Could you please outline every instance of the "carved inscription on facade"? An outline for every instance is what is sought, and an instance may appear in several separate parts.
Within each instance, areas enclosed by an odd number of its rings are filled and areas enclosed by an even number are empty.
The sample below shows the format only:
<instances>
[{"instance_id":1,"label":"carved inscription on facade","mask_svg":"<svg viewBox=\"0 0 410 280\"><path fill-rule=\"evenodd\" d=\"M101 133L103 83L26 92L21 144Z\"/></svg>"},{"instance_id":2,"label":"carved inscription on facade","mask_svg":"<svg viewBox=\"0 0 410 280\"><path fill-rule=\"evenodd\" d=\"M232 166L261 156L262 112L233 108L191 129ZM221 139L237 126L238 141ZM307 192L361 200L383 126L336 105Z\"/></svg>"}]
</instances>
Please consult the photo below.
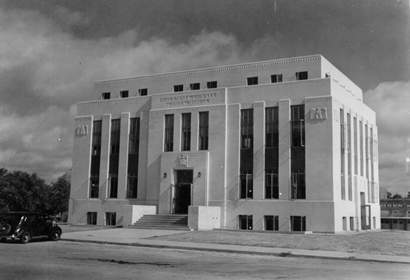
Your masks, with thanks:
<instances>
[{"instance_id":1,"label":"carved inscription on facade","mask_svg":"<svg viewBox=\"0 0 410 280\"><path fill-rule=\"evenodd\" d=\"M75 128L75 136L78 137L86 136L88 133L88 126L86 125L80 125Z\"/></svg>"},{"instance_id":2,"label":"carved inscription on facade","mask_svg":"<svg viewBox=\"0 0 410 280\"><path fill-rule=\"evenodd\" d=\"M310 111L310 119L313 120L326 120L327 118L327 108L323 108L317 107L319 108L311 108Z\"/></svg>"},{"instance_id":3,"label":"carved inscription on facade","mask_svg":"<svg viewBox=\"0 0 410 280\"><path fill-rule=\"evenodd\" d=\"M212 99L216 98L216 94L215 92L213 93L207 93L191 95L180 95L168 97L162 97L160 98L160 102L166 103L168 105L190 105L197 104L210 103Z\"/></svg>"}]
</instances>

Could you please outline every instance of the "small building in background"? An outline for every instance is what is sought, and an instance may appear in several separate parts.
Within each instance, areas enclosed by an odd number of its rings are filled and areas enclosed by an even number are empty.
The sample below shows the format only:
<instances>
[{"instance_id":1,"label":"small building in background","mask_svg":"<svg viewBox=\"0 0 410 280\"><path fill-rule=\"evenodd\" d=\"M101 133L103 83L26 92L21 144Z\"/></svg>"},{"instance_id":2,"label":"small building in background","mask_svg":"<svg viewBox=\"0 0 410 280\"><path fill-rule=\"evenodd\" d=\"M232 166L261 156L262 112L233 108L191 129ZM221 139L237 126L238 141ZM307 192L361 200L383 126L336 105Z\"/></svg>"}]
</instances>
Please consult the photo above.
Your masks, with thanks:
<instances>
[{"instance_id":1,"label":"small building in background","mask_svg":"<svg viewBox=\"0 0 410 280\"><path fill-rule=\"evenodd\" d=\"M407 198L395 199L380 199L381 215L381 228L383 229L406 230L410 230L410 197L409 194Z\"/></svg>"}]
</instances>

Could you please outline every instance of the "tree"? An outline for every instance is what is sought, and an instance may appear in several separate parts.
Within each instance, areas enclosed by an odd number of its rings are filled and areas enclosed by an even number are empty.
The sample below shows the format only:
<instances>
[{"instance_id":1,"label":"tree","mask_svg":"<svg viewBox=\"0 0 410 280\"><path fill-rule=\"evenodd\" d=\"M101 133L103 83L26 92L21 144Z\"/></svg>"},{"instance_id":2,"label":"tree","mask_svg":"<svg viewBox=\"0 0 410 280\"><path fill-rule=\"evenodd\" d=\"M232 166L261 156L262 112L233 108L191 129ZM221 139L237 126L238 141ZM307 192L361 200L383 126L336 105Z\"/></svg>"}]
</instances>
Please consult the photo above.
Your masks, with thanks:
<instances>
[{"instance_id":1,"label":"tree","mask_svg":"<svg viewBox=\"0 0 410 280\"><path fill-rule=\"evenodd\" d=\"M5 169L0 169L0 208L4 210L15 211L48 212L49 208L48 193L48 186L44 181L35 174L30 174L20 171L16 171L10 172Z\"/></svg>"},{"instance_id":2,"label":"tree","mask_svg":"<svg viewBox=\"0 0 410 280\"><path fill-rule=\"evenodd\" d=\"M70 185L68 175L66 174L60 177L50 185L46 184L44 180L40 178L35 174L30 174L20 171L16 171L10 172L2 168L0 170L0 211L22 211L39 212L54 215L68 211L68 205Z\"/></svg>"},{"instance_id":3,"label":"tree","mask_svg":"<svg viewBox=\"0 0 410 280\"><path fill-rule=\"evenodd\" d=\"M52 183L49 189L50 212L52 212L52 214L57 214L62 213L68 211L68 206L70 190L70 184L69 175L65 174L63 175L57 179L57 181Z\"/></svg>"}]
</instances>

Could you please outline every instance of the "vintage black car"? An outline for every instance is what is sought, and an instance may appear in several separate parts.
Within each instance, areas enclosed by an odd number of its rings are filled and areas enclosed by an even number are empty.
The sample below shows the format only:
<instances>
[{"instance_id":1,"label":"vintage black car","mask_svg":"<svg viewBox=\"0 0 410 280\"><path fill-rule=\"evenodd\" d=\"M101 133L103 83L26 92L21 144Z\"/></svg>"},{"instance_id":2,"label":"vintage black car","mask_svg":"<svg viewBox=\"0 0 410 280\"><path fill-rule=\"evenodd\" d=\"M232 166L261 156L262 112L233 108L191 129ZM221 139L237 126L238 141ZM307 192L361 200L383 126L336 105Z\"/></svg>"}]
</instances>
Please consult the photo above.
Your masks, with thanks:
<instances>
[{"instance_id":1,"label":"vintage black car","mask_svg":"<svg viewBox=\"0 0 410 280\"><path fill-rule=\"evenodd\" d=\"M54 219L50 216L36 213L24 212L9 212L5 213L0 213L0 240L16 240L26 244L31 240L37 238L47 238L54 241L60 239L62 232L61 228L56 223Z\"/></svg>"}]
</instances>

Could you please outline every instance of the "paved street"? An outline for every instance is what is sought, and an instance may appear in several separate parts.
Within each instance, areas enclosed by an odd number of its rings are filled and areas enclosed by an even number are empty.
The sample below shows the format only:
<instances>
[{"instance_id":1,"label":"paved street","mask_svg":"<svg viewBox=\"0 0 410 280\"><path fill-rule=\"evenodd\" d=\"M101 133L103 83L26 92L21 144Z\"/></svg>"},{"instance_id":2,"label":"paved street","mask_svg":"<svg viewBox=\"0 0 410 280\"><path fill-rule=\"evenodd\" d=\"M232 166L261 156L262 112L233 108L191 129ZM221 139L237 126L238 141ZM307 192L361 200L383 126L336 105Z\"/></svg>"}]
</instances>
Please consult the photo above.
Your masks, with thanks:
<instances>
[{"instance_id":1,"label":"paved street","mask_svg":"<svg viewBox=\"0 0 410 280\"><path fill-rule=\"evenodd\" d=\"M165 249L69 242L64 241L54 242L44 242L35 242L24 245L18 244L0 243L0 279L88 279L183 279L407 279L410 272L410 265L399 264L300 258L261 256Z\"/></svg>"}]
</instances>

